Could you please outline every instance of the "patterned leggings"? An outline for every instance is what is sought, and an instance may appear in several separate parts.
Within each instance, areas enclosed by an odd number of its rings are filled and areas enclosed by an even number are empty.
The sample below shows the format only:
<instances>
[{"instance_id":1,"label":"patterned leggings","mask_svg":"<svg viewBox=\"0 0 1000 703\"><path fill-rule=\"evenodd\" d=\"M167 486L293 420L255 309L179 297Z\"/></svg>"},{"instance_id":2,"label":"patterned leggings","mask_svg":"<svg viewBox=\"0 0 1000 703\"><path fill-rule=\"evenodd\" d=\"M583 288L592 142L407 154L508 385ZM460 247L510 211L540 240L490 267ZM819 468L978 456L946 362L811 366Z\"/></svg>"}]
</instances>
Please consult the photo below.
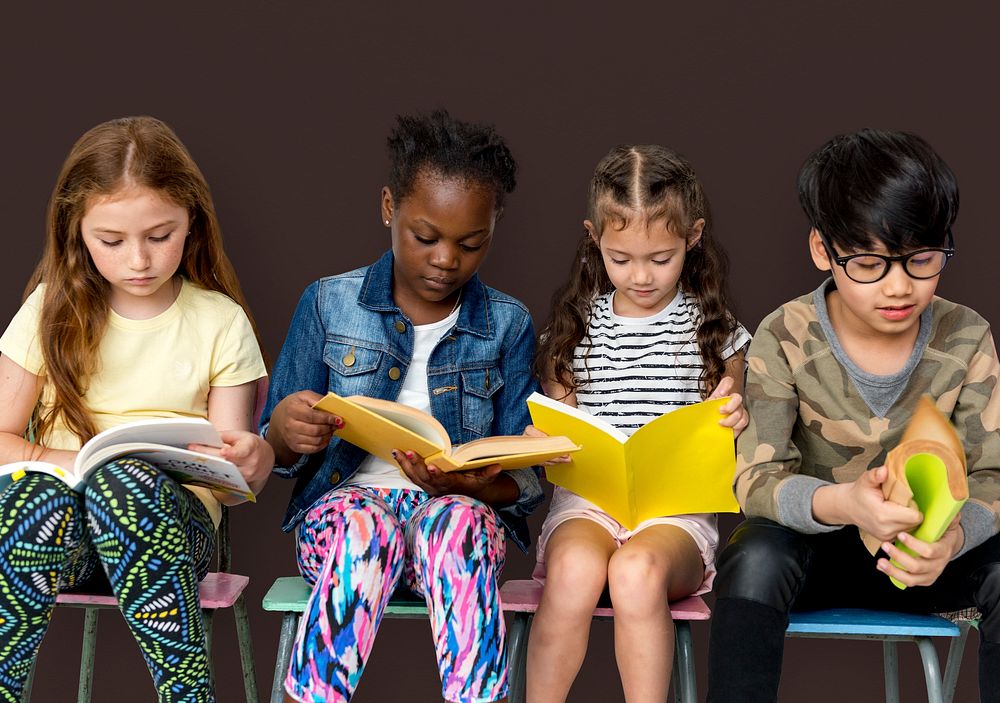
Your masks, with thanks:
<instances>
[{"instance_id":1,"label":"patterned leggings","mask_svg":"<svg viewBox=\"0 0 1000 703\"><path fill-rule=\"evenodd\" d=\"M204 506L195 496L146 463L123 458L98 469L89 479L83 496L47 474L32 473L8 486L0 495L0 702L20 703L22 689L47 628L58 592L84 585L92 587L107 578L151 672L161 702L199 703L214 700L209 680L208 660L197 592L197 581L206 574L214 546L214 526Z\"/></svg>"},{"instance_id":2,"label":"patterned leggings","mask_svg":"<svg viewBox=\"0 0 1000 703\"><path fill-rule=\"evenodd\" d=\"M504 624L496 582L504 560L504 532L494 511L482 502L460 495L429 497L422 490L349 488L330 491L310 508L298 533L298 559L300 572L314 587L298 631L285 687L293 698L311 703L349 701L357 687L385 607L401 576L413 592L426 598L445 700L464 703L494 701L507 696L507 668Z\"/></svg>"}]
</instances>

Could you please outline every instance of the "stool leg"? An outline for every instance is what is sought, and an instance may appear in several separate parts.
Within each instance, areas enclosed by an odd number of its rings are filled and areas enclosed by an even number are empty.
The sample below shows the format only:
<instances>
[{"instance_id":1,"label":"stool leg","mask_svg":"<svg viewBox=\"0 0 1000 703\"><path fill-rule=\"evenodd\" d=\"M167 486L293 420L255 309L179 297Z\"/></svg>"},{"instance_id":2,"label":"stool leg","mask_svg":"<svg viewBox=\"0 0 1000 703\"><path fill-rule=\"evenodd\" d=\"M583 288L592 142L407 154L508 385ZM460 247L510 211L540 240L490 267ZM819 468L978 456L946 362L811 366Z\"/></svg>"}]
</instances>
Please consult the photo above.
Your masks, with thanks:
<instances>
[{"instance_id":1,"label":"stool leg","mask_svg":"<svg viewBox=\"0 0 1000 703\"><path fill-rule=\"evenodd\" d=\"M244 596L241 592L233 606L239 646L246 699L247 703L259 703L259 697L257 685L249 618Z\"/></svg>"},{"instance_id":2,"label":"stool leg","mask_svg":"<svg viewBox=\"0 0 1000 703\"><path fill-rule=\"evenodd\" d=\"M287 675L295 636L299 621L299 615L291 612L286 612L283 617L276 659L275 670L270 699L271 703L283 703L285 694L283 682Z\"/></svg>"},{"instance_id":3,"label":"stool leg","mask_svg":"<svg viewBox=\"0 0 1000 703\"><path fill-rule=\"evenodd\" d=\"M943 697L941 688L942 680L938 657L932 641L929 637L921 637L916 640L923 664L929 703L943 703Z\"/></svg>"},{"instance_id":4,"label":"stool leg","mask_svg":"<svg viewBox=\"0 0 1000 703\"><path fill-rule=\"evenodd\" d=\"M895 641L885 640L883 642L884 666L884 673L886 700L887 703L900 703L899 696L898 665L898 656Z\"/></svg>"},{"instance_id":5,"label":"stool leg","mask_svg":"<svg viewBox=\"0 0 1000 703\"><path fill-rule=\"evenodd\" d=\"M208 659L208 667L210 688L213 692L215 688L214 673L214 664L212 652L212 640L213 620L214 610L203 609L202 613L203 627L205 635L206 645L206 652Z\"/></svg>"},{"instance_id":6,"label":"stool leg","mask_svg":"<svg viewBox=\"0 0 1000 703\"><path fill-rule=\"evenodd\" d=\"M526 696L526 679L527 643L530 630L532 617L530 613L524 612L516 612L510 633L509 650L509 686L510 690L508 699L509 703L524 703Z\"/></svg>"},{"instance_id":7,"label":"stool leg","mask_svg":"<svg viewBox=\"0 0 1000 703\"><path fill-rule=\"evenodd\" d=\"M674 696L676 703L696 703L697 699L694 665L693 643L689 621L674 621L675 633L675 641L674 664L672 677L674 685Z\"/></svg>"},{"instance_id":8,"label":"stool leg","mask_svg":"<svg viewBox=\"0 0 1000 703\"><path fill-rule=\"evenodd\" d=\"M37 661L37 653L36 656L32 661L29 671L22 693L22 703L29 703L30 700L34 674Z\"/></svg>"},{"instance_id":9,"label":"stool leg","mask_svg":"<svg viewBox=\"0 0 1000 703\"><path fill-rule=\"evenodd\" d=\"M945 668L943 683L943 696L945 703L952 703L956 689L964 651L971 624L967 621L961 621L957 623L960 629L960 635L952 640L949 647L949 651Z\"/></svg>"},{"instance_id":10,"label":"stool leg","mask_svg":"<svg viewBox=\"0 0 1000 703\"><path fill-rule=\"evenodd\" d=\"M95 608L85 608L85 614L84 627L77 701L81 703L90 703L92 695L92 681L96 650L96 637L99 611Z\"/></svg>"}]
</instances>

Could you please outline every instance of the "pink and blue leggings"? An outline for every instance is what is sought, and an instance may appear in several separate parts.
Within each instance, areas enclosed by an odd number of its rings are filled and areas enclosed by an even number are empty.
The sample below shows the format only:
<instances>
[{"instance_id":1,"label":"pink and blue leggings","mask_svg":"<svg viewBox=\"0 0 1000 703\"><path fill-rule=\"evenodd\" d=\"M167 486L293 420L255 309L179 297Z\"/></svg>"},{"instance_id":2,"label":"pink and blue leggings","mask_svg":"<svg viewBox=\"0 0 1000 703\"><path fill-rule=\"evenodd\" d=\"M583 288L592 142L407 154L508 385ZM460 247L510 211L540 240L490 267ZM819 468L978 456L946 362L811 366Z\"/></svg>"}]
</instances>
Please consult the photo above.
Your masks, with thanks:
<instances>
[{"instance_id":1,"label":"pink and blue leggings","mask_svg":"<svg viewBox=\"0 0 1000 703\"><path fill-rule=\"evenodd\" d=\"M309 702L348 702L356 689L385 607L402 575L405 587L426 598L442 684L444 699L458 703L495 701L507 695L507 662L504 624L496 582L504 560L504 531L494 510L480 501L461 495L431 496L415 490L350 487L331 491L313 505L298 530L298 560L300 572L314 587L297 634L285 688L296 699Z\"/></svg>"}]
</instances>

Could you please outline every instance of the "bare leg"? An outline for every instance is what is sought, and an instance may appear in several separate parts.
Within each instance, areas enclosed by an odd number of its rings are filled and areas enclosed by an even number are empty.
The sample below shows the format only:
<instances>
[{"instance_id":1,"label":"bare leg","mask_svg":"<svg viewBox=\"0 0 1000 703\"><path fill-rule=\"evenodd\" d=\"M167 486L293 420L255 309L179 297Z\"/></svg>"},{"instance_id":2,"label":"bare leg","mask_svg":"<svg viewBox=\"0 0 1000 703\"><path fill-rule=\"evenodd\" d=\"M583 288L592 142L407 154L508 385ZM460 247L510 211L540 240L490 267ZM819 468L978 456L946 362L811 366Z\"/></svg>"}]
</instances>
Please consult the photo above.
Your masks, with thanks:
<instances>
[{"instance_id":1,"label":"bare leg","mask_svg":"<svg viewBox=\"0 0 1000 703\"><path fill-rule=\"evenodd\" d=\"M607 580L608 563L617 546L610 534L598 524L586 519L572 519L558 526L549 539L545 550L546 570L546 585L530 631L527 662L527 703L562 703L566 698L583 661L587 648L593 611Z\"/></svg>"},{"instance_id":2,"label":"bare leg","mask_svg":"<svg viewBox=\"0 0 1000 703\"><path fill-rule=\"evenodd\" d=\"M608 567L608 582L615 613L615 651L626 701L630 703L662 702L667 699L674 649L674 630L667 601L687 596L700 587L704 574L704 563L694 540L681 528L671 525L654 525L639 532L613 554Z\"/></svg>"}]
</instances>

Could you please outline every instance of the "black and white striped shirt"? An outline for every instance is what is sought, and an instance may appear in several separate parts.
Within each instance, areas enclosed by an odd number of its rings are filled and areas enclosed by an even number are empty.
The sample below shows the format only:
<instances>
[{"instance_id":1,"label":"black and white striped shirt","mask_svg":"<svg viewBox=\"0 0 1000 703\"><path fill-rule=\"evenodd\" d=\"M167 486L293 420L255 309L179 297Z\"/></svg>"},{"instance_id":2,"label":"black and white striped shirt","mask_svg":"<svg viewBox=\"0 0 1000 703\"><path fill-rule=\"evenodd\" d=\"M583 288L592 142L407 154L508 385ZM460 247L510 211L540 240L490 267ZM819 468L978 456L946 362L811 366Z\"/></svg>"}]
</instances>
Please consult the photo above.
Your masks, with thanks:
<instances>
[{"instance_id":1,"label":"black and white striped shirt","mask_svg":"<svg viewBox=\"0 0 1000 703\"><path fill-rule=\"evenodd\" d=\"M599 296L593 300L587 334L574 351L574 376L583 383L575 392L578 407L605 419L628 435L653 419L676 408L700 401L699 379L704 367L697 344L696 332L700 314L695 298L678 289L677 295L664 309L649 317L642 318L620 317L613 312L612 303L614 292ZM723 355L727 359L750 342L750 333L740 324Z\"/></svg>"}]
</instances>

